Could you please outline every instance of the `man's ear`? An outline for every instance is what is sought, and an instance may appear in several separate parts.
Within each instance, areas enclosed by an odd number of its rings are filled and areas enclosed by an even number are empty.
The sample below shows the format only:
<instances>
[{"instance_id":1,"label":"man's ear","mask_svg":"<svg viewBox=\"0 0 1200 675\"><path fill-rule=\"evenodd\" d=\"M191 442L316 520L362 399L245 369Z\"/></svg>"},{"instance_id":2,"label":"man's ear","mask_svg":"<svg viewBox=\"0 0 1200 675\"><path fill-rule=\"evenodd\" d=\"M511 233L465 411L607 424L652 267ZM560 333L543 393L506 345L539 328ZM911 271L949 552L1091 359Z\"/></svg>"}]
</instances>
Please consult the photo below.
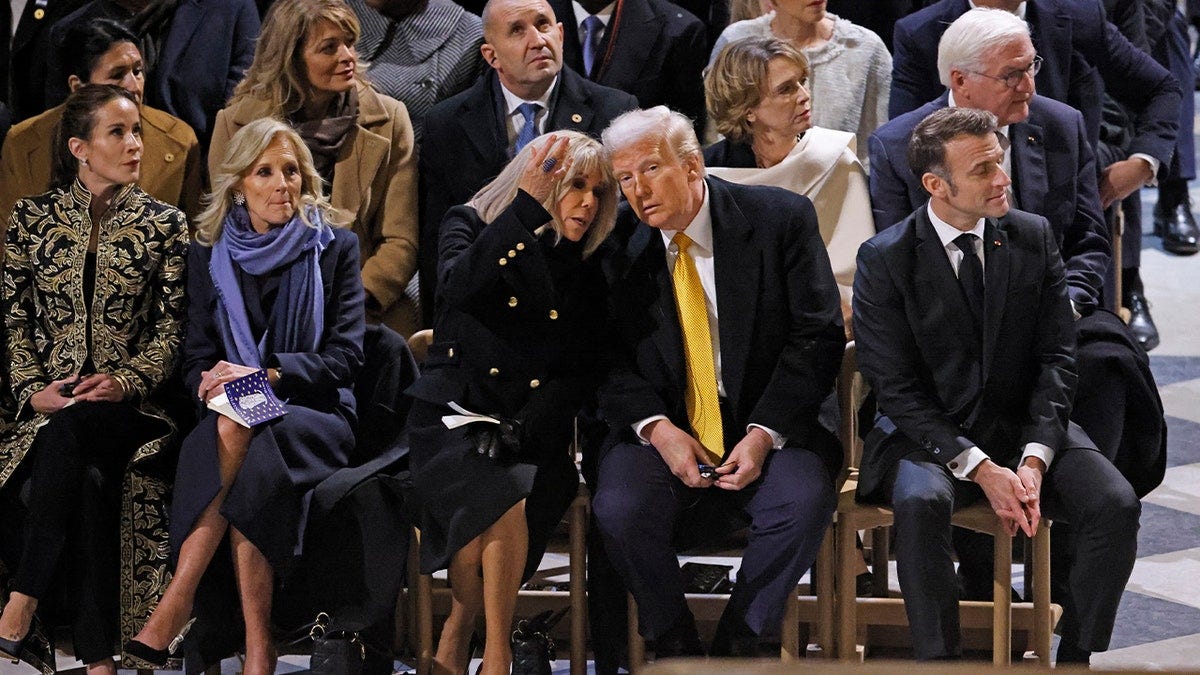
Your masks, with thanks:
<instances>
[{"instance_id":1,"label":"man's ear","mask_svg":"<svg viewBox=\"0 0 1200 675\"><path fill-rule=\"evenodd\" d=\"M946 182L943 178L932 172L925 172L921 177L921 183L924 189L934 198L945 199L947 187Z\"/></svg>"},{"instance_id":2,"label":"man's ear","mask_svg":"<svg viewBox=\"0 0 1200 675\"><path fill-rule=\"evenodd\" d=\"M495 51L492 45L485 42L480 45L481 53L484 61L494 68L496 59Z\"/></svg>"}]
</instances>

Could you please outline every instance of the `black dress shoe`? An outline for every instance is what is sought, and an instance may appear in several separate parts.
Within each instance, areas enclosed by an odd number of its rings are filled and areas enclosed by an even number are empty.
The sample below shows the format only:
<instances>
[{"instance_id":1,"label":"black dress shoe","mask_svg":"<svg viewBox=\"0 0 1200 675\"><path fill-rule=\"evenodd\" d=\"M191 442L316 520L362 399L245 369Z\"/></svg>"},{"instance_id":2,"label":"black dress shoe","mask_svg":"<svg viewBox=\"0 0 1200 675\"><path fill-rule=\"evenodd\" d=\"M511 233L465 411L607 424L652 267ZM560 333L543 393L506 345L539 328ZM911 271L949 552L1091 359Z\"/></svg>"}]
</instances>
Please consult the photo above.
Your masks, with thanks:
<instances>
[{"instance_id":1,"label":"black dress shoe","mask_svg":"<svg viewBox=\"0 0 1200 675\"><path fill-rule=\"evenodd\" d=\"M1147 352L1152 350L1160 344L1160 337L1150 313L1149 304L1140 288L1129 289L1124 305L1130 310L1131 315L1129 323L1129 327L1136 337L1139 343Z\"/></svg>"},{"instance_id":2,"label":"black dress shoe","mask_svg":"<svg viewBox=\"0 0 1200 675\"><path fill-rule=\"evenodd\" d=\"M753 658L758 656L758 636L749 628L741 617L733 617L727 610L721 617L718 624L710 652L711 656L746 658Z\"/></svg>"},{"instance_id":3,"label":"black dress shoe","mask_svg":"<svg viewBox=\"0 0 1200 675\"><path fill-rule=\"evenodd\" d=\"M1179 255L1192 255L1200 251L1200 229L1191 210L1190 200L1184 192L1180 199L1173 199L1160 192L1160 198L1154 209L1154 232L1162 237L1164 251Z\"/></svg>"},{"instance_id":4,"label":"black dress shoe","mask_svg":"<svg viewBox=\"0 0 1200 675\"><path fill-rule=\"evenodd\" d=\"M667 632L654 641L653 648L656 660L670 657L691 656L707 656L706 650L700 639L694 617L686 607L681 615Z\"/></svg>"}]
</instances>

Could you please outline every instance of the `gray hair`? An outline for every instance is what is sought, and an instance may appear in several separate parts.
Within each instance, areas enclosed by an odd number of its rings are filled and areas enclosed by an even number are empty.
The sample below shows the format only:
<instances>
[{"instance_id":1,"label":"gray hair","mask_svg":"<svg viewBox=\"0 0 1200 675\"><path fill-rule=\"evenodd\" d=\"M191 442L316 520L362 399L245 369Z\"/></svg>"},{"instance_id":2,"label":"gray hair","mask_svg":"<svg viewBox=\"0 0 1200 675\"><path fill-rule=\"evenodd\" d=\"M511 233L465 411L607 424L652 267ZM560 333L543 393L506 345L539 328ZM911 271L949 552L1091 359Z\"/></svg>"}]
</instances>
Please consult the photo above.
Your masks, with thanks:
<instances>
[{"instance_id":1,"label":"gray hair","mask_svg":"<svg viewBox=\"0 0 1200 675\"><path fill-rule=\"evenodd\" d=\"M565 227L558 217L557 204L566 194L577 177L593 172L599 173L601 187L594 220L584 236L583 258L589 257L614 229L617 206L616 184L602 147L596 140L580 132L561 130L552 133L559 139L568 139L565 161L570 161L570 168L554 185L550 195L541 203L552 216L549 225L557 235L556 241L560 241ZM545 134L528 143L505 167L498 176L482 188L466 204L473 208L484 222L491 223L515 200L521 178L533 157L534 152L548 141L550 134Z\"/></svg>"},{"instance_id":2,"label":"gray hair","mask_svg":"<svg viewBox=\"0 0 1200 675\"><path fill-rule=\"evenodd\" d=\"M918 124L911 134L907 150L907 159L909 167L918 179L926 173L932 173L946 180L950 180L945 164L946 156L945 145L956 137L964 135L978 137L996 133L997 117L990 112L977 109L958 107L946 107L933 112Z\"/></svg>"},{"instance_id":3,"label":"gray hair","mask_svg":"<svg viewBox=\"0 0 1200 675\"><path fill-rule=\"evenodd\" d=\"M270 145L280 136L294 147L301 175L301 204L294 205L302 221L311 226L305 206L317 207L324 221L334 226L346 225L347 218L331 205L324 195L321 178L315 168L311 153L299 135L286 123L278 119L268 117L256 120L241 128L231 137L217 170L211 178L212 189L205 199L205 208L195 219L198 243L209 246L213 245L221 235L225 217L233 204L234 193L238 190L243 179Z\"/></svg>"},{"instance_id":4,"label":"gray hair","mask_svg":"<svg viewBox=\"0 0 1200 675\"><path fill-rule=\"evenodd\" d=\"M644 140L651 139L662 141L668 146L679 161L694 157L697 161L701 177L705 175L703 156L701 146L693 127L692 121L680 113L670 110L665 106L660 105L646 110L633 110L616 117L602 133L602 142L606 153L610 158L614 153Z\"/></svg>"},{"instance_id":5,"label":"gray hair","mask_svg":"<svg viewBox=\"0 0 1200 675\"><path fill-rule=\"evenodd\" d=\"M949 89L951 85L951 74L953 70L980 72L988 66L984 58L993 50L1021 38L1030 38L1028 23L1012 13L1002 9L974 8L962 15L950 25L942 36L938 46L937 67L941 83Z\"/></svg>"}]
</instances>

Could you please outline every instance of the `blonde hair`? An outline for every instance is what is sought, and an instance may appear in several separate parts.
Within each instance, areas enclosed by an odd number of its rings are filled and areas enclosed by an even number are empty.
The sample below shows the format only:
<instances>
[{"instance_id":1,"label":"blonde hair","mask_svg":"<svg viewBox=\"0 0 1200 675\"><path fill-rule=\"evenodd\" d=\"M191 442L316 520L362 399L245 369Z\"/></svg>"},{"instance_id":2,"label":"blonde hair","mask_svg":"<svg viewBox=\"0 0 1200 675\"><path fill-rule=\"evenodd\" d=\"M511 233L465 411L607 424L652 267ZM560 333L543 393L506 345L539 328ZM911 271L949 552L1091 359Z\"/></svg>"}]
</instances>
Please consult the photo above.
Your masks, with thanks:
<instances>
[{"instance_id":1,"label":"blonde hair","mask_svg":"<svg viewBox=\"0 0 1200 675\"><path fill-rule=\"evenodd\" d=\"M323 21L332 23L351 37L351 44L356 44L361 33L359 21L350 7L342 0L277 0L268 11L257 41L253 61L234 91L229 103L230 107L245 98L267 101L270 115L287 117L304 106L311 91L304 63L303 50L312 30ZM365 77L366 63L358 59L355 70L355 78L361 84L367 84Z\"/></svg>"},{"instance_id":2,"label":"blonde hair","mask_svg":"<svg viewBox=\"0 0 1200 675\"><path fill-rule=\"evenodd\" d=\"M607 158L611 158L616 152L645 140L651 139L663 142L680 163L695 158L699 174L706 175L701 147L692 123L687 117L662 105L648 109L636 109L622 114L615 118L602 133L602 141Z\"/></svg>"},{"instance_id":3,"label":"blonde hair","mask_svg":"<svg viewBox=\"0 0 1200 675\"><path fill-rule=\"evenodd\" d=\"M540 203L552 215L549 225L557 235L556 242L562 239L564 227L557 214L557 204L567 193L577 177L595 172L601 179L595 218L585 234L583 257L589 257L610 234L614 226L617 204L616 184L600 143L585 134L573 131L557 131L552 133L559 139L566 138L568 142L565 161L570 160L570 167L554 185L550 195ZM467 203L487 223L493 222L515 199L520 181L536 150L548 141L549 133L529 143L510 161L496 178L477 192Z\"/></svg>"},{"instance_id":4,"label":"blonde hair","mask_svg":"<svg viewBox=\"0 0 1200 675\"><path fill-rule=\"evenodd\" d=\"M807 77L809 69L807 61L803 54L789 42L773 37L751 37L729 43L720 53L705 77L704 85L708 110L718 132L736 142L748 142L752 136L751 124L746 117L762 101L768 85L769 62L778 58L790 61L800 69L802 79Z\"/></svg>"},{"instance_id":5,"label":"blonde hair","mask_svg":"<svg viewBox=\"0 0 1200 675\"><path fill-rule=\"evenodd\" d=\"M260 118L243 127L232 136L219 166L212 178L212 190L204 199L205 208L196 218L197 242L210 247L219 239L227 213L233 204L234 195L239 189L243 180L270 145L280 138L290 143L296 154L301 176L301 196L297 211L305 225L316 226L310 221L307 207L314 207L328 225L341 226L347 223L345 216L328 202L323 192L321 178L315 168L310 151L296 132L286 123L276 118Z\"/></svg>"}]
</instances>

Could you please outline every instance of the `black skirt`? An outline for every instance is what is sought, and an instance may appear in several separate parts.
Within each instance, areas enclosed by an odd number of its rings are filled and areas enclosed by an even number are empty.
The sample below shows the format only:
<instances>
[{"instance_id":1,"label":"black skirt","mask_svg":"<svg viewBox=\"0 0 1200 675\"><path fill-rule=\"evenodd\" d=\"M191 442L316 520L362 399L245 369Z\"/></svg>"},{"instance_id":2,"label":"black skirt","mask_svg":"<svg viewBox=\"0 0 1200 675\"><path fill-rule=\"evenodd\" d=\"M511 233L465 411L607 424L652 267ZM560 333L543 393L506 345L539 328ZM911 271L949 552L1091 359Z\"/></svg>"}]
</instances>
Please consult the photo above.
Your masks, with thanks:
<instances>
[{"instance_id":1,"label":"black skirt","mask_svg":"<svg viewBox=\"0 0 1200 675\"><path fill-rule=\"evenodd\" d=\"M421 530L421 572L427 574L447 567L455 553L493 524L515 504L524 498L529 537L529 547L522 579L528 580L537 569L549 539L577 493L579 480L573 457L569 455L570 419L561 420L566 429L548 430L547 443L530 443L537 446L522 448L524 461L506 464L478 455L466 434L466 426L448 430L441 420L442 415L455 413L449 407L416 400L409 415L410 455L414 502L418 512L417 521Z\"/></svg>"}]
</instances>

